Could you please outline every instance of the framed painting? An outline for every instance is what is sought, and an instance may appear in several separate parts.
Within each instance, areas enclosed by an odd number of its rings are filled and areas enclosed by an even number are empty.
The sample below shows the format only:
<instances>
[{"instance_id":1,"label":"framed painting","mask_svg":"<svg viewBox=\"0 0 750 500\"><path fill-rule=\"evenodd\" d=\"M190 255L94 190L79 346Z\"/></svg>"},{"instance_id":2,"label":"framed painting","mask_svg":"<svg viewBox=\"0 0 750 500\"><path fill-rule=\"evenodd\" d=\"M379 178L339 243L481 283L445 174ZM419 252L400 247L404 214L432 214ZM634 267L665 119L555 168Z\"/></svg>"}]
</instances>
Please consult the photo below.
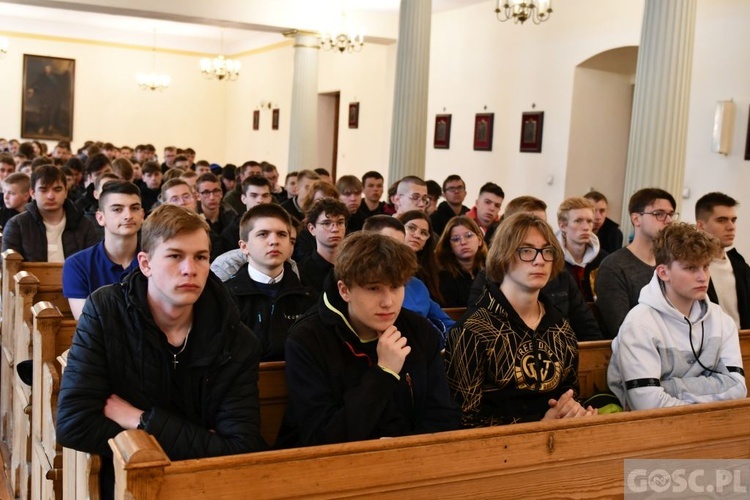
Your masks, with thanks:
<instances>
[{"instance_id":1,"label":"framed painting","mask_svg":"<svg viewBox=\"0 0 750 500\"><path fill-rule=\"evenodd\" d=\"M354 102L349 104L349 108L348 127L352 129L357 129L359 121L359 102Z\"/></svg>"},{"instance_id":2,"label":"framed painting","mask_svg":"<svg viewBox=\"0 0 750 500\"><path fill-rule=\"evenodd\" d=\"M253 113L253 130L255 131L259 130L260 112L260 110L254 110Z\"/></svg>"},{"instance_id":3,"label":"framed painting","mask_svg":"<svg viewBox=\"0 0 750 500\"><path fill-rule=\"evenodd\" d=\"M272 130L278 130L279 128L279 110L280 109L276 108L272 110Z\"/></svg>"},{"instance_id":4,"label":"framed painting","mask_svg":"<svg viewBox=\"0 0 750 500\"><path fill-rule=\"evenodd\" d=\"M523 112L522 117L520 148L520 152L533 152L538 153L542 151L543 124L544 118L544 112Z\"/></svg>"},{"instance_id":5,"label":"framed painting","mask_svg":"<svg viewBox=\"0 0 750 500\"><path fill-rule=\"evenodd\" d=\"M437 114L435 121L434 146L435 149L449 149L450 145L451 122L452 116L451 114Z\"/></svg>"},{"instance_id":6,"label":"framed painting","mask_svg":"<svg viewBox=\"0 0 750 500\"><path fill-rule=\"evenodd\" d=\"M22 138L49 140L72 140L73 126L75 66L75 60L62 58L24 54L23 63L21 134Z\"/></svg>"},{"instance_id":7,"label":"framed painting","mask_svg":"<svg viewBox=\"0 0 750 500\"><path fill-rule=\"evenodd\" d=\"M746 146L744 159L750 161L750 114L749 112L748 126L746 140Z\"/></svg>"},{"instance_id":8,"label":"framed painting","mask_svg":"<svg viewBox=\"0 0 750 500\"><path fill-rule=\"evenodd\" d=\"M494 113L477 113L475 117L474 144L474 150L483 151L492 151L494 118Z\"/></svg>"}]
</instances>

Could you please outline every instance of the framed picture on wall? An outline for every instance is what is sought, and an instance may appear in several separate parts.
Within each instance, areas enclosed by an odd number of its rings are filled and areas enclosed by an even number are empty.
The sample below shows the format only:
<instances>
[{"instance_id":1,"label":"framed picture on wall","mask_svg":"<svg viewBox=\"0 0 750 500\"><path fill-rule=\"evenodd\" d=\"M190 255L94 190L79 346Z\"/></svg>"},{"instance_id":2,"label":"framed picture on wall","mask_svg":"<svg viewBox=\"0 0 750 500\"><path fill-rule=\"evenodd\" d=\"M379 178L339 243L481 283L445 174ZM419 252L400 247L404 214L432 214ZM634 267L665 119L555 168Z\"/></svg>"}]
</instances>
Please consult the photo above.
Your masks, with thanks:
<instances>
[{"instance_id":1,"label":"framed picture on wall","mask_svg":"<svg viewBox=\"0 0 750 500\"><path fill-rule=\"evenodd\" d=\"M21 132L22 138L50 140L72 140L74 101L75 60L61 58L23 54Z\"/></svg>"},{"instance_id":2,"label":"framed picture on wall","mask_svg":"<svg viewBox=\"0 0 750 500\"><path fill-rule=\"evenodd\" d=\"M272 130L278 130L279 128L279 109L277 108L272 110Z\"/></svg>"},{"instance_id":3,"label":"framed picture on wall","mask_svg":"<svg viewBox=\"0 0 750 500\"><path fill-rule=\"evenodd\" d=\"M349 104L349 108L348 127L352 129L357 129L359 121L359 102L354 102Z\"/></svg>"},{"instance_id":4,"label":"framed picture on wall","mask_svg":"<svg viewBox=\"0 0 750 500\"><path fill-rule=\"evenodd\" d=\"M253 130L255 130L255 131L259 130L260 112L259 110L254 110L253 113Z\"/></svg>"},{"instance_id":5,"label":"framed picture on wall","mask_svg":"<svg viewBox=\"0 0 750 500\"><path fill-rule=\"evenodd\" d=\"M434 149L449 149L450 145L451 122L452 116L451 114L437 114L435 122L434 145Z\"/></svg>"},{"instance_id":6,"label":"framed picture on wall","mask_svg":"<svg viewBox=\"0 0 750 500\"><path fill-rule=\"evenodd\" d=\"M492 151L494 117L494 113L477 113L475 117L474 144L474 150L487 151Z\"/></svg>"},{"instance_id":7,"label":"framed picture on wall","mask_svg":"<svg viewBox=\"0 0 750 500\"><path fill-rule=\"evenodd\" d=\"M746 144L745 154L744 159L750 161L750 112L749 114L748 127L747 131Z\"/></svg>"},{"instance_id":8,"label":"framed picture on wall","mask_svg":"<svg viewBox=\"0 0 750 500\"><path fill-rule=\"evenodd\" d=\"M520 147L520 152L534 152L538 153L542 151L543 124L544 116L544 112L523 112L522 117Z\"/></svg>"}]
</instances>

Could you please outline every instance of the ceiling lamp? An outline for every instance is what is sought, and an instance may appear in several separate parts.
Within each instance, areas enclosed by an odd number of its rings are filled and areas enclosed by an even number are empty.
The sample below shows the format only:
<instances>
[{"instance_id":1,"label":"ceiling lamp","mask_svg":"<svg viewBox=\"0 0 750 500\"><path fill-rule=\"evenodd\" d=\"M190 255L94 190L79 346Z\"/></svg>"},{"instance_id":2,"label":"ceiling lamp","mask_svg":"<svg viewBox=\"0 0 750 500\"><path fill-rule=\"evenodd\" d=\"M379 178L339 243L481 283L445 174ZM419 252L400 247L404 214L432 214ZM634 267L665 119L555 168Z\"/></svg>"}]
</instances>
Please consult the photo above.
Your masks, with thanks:
<instances>
[{"instance_id":1,"label":"ceiling lamp","mask_svg":"<svg viewBox=\"0 0 750 500\"><path fill-rule=\"evenodd\" d=\"M548 20L553 11L551 7L551 0L497 0L497 5L495 10L498 20L504 22L512 19L516 23L523 23L529 19L535 24L539 24Z\"/></svg>"},{"instance_id":2,"label":"ceiling lamp","mask_svg":"<svg viewBox=\"0 0 750 500\"><path fill-rule=\"evenodd\" d=\"M163 90L169 87L171 81L171 77L165 74L158 74L156 71L156 30L154 27L152 54L152 71L149 73L138 73L136 76L137 85L144 90Z\"/></svg>"},{"instance_id":3,"label":"ceiling lamp","mask_svg":"<svg viewBox=\"0 0 750 500\"><path fill-rule=\"evenodd\" d=\"M342 11L340 26L328 33L321 33L321 47L326 50L337 50L341 53L346 51L350 52L358 52L362 49L364 42L364 37L363 33L356 34L350 29L348 34L345 29L345 16Z\"/></svg>"},{"instance_id":4,"label":"ceiling lamp","mask_svg":"<svg viewBox=\"0 0 750 500\"><path fill-rule=\"evenodd\" d=\"M221 34L221 54L212 59L206 58L201 60L201 72L209 79L227 80L232 81L238 78L241 67L241 62L225 58L223 54L224 50L224 38L222 29Z\"/></svg>"},{"instance_id":5,"label":"ceiling lamp","mask_svg":"<svg viewBox=\"0 0 750 500\"><path fill-rule=\"evenodd\" d=\"M9 46L9 42L8 38L4 37L0 37L0 58L4 57L7 54Z\"/></svg>"}]
</instances>

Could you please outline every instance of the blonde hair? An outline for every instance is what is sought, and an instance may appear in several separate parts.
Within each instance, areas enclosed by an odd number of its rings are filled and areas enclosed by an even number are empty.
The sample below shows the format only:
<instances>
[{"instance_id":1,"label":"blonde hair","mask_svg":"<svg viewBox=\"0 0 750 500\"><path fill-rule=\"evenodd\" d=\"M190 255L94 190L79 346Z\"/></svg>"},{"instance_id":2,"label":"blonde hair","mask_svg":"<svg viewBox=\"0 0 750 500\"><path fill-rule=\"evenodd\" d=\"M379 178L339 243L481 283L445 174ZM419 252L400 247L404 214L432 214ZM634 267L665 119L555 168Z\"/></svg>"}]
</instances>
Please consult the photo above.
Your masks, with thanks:
<instances>
[{"instance_id":1,"label":"blonde hair","mask_svg":"<svg viewBox=\"0 0 750 500\"><path fill-rule=\"evenodd\" d=\"M205 220L196 213L178 205L170 204L161 205L151 213L142 226L141 248L145 253L150 254L161 243L175 237L182 232L191 232L199 230L205 230L209 240L209 249L210 247L210 229Z\"/></svg>"}]
</instances>

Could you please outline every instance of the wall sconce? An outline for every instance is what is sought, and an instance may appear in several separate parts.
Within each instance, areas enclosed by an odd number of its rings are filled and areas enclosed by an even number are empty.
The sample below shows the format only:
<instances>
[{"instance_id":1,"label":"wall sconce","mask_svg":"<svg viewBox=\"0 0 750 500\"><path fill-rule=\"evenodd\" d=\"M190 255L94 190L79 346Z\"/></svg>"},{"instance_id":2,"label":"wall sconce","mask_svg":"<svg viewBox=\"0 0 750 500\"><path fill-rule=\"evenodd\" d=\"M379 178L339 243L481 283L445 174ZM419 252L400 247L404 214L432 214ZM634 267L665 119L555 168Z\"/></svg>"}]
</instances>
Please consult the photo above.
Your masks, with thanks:
<instances>
[{"instance_id":1,"label":"wall sconce","mask_svg":"<svg viewBox=\"0 0 750 500\"><path fill-rule=\"evenodd\" d=\"M259 109L263 110L267 109L270 110L275 107L279 107L274 105L271 101L268 101L262 100L259 105Z\"/></svg>"},{"instance_id":2,"label":"wall sconce","mask_svg":"<svg viewBox=\"0 0 750 500\"><path fill-rule=\"evenodd\" d=\"M718 101L716 106L713 129L712 152L728 155L730 149L733 130L734 115L735 105L732 99L725 101Z\"/></svg>"},{"instance_id":3,"label":"wall sconce","mask_svg":"<svg viewBox=\"0 0 750 500\"><path fill-rule=\"evenodd\" d=\"M0 37L0 58L2 58L7 54L9 47L9 42L8 38L4 37Z\"/></svg>"}]
</instances>

